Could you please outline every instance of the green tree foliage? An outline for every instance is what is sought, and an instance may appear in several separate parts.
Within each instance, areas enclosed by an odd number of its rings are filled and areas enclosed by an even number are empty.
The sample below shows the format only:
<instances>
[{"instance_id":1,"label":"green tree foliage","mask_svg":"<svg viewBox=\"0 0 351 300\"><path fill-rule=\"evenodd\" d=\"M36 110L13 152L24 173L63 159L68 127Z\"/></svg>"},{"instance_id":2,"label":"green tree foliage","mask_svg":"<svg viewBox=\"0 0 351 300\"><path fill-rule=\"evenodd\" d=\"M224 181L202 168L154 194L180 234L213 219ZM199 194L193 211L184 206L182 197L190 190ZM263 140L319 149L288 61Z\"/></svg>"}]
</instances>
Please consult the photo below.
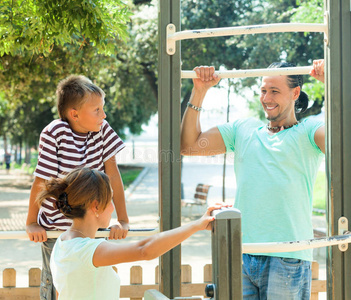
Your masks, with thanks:
<instances>
[{"instance_id":1,"label":"green tree foliage","mask_svg":"<svg viewBox=\"0 0 351 300\"><path fill-rule=\"evenodd\" d=\"M130 13L127 6L120 0L108 1L110 0L77 0L73 1L67 0L47 0L43 1L27 0L2 0L0 6L0 34L1 38L0 45L0 56L22 54L27 51L47 56L55 45L63 45L67 43L78 45L83 45L90 42L98 51L107 54L111 54L115 49L115 44L111 40L125 38L127 34L127 28L126 23L129 21Z\"/></svg>"},{"instance_id":2,"label":"green tree foliage","mask_svg":"<svg viewBox=\"0 0 351 300\"><path fill-rule=\"evenodd\" d=\"M157 110L157 8L158 4L157 0L129 0L128 6L117 0L77 0L35 1L5 0L0 3L0 27L1 43L0 63L3 68L0 72L0 134L11 132L12 136L34 145L43 126L57 116L54 107L56 86L59 80L73 73L86 75L103 88L106 93L106 109L109 122L118 133L123 133L123 128L129 128L134 135L141 131L141 127ZM189 70L198 65L213 65L217 68L236 69L266 68L273 61L287 60L302 66L312 64L312 60L323 57L323 35L318 33L278 33L190 40L182 41L182 69ZM323 0L298 1L294 0L237 1L217 0L182 0L182 30L286 22L323 22ZM306 90L314 103L308 113L319 113L323 101L322 88L315 88L317 83L306 76ZM236 79L234 85L237 93L248 87L256 89L260 82L258 78ZM190 80L182 80L183 107L190 95L192 85ZM130 11L134 14L131 18Z\"/></svg>"},{"instance_id":3,"label":"green tree foliage","mask_svg":"<svg viewBox=\"0 0 351 300\"><path fill-rule=\"evenodd\" d=\"M259 34L240 36L188 40L182 41L182 69L192 69L198 65L214 65L216 69L223 66L227 69L246 69L265 68L275 61L287 61L292 62L299 66L306 66L312 64L313 59L323 58L324 53L323 34L319 33L273 33L271 34ZM216 1L206 0L182 0L182 30L190 29L211 28L263 24L298 22L323 23L323 0L302 1L290 0L240 1L228 1L220 0ZM311 106L301 117L320 113L323 103L324 97L319 93L320 87L313 90L311 86L321 86L308 76L304 76L307 83L303 88L310 93ZM236 93L241 93L247 88L257 89L260 83L261 78L232 79ZM182 82L183 93L185 101L182 106L183 110L190 94L192 86L190 79ZM262 116L261 107L258 102L258 96L253 99L248 99L251 108L257 111L257 116Z\"/></svg>"},{"instance_id":4,"label":"green tree foliage","mask_svg":"<svg viewBox=\"0 0 351 300\"><path fill-rule=\"evenodd\" d=\"M56 36L51 36L50 47L45 49L29 40L23 40L9 52L0 56L3 68L0 72L0 104L0 135L10 134L14 143L24 143L29 146L35 146L38 142L39 135L44 126L57 117L55 106L55 90L58 82L70 74L84 74L105 90L106 96L106 112L108 116L108 120L114 129L123 136L123 128L129 128L132 133L140 133L142 124L146 123L157 110L156 97L157 93L155 72L148 74L150 69L154 69L157 56L156 42L157 34L157 25L148 28L147 19L136 16L127 25L127 19L131 14L126 10L127 6L118 1L55 1L59 7L81 4L87 6L78 14L84 13L84 9L90 10L85 12L87 20L92 18L97 22L90 21L87 27L79 27L76 21L79 17L76 10L66 11L63 19L54 17L57 26L61 22L62 28ZM25 9L20 5L29 5L29 15L41 16L40 10L51 1L33 2L12 1L0 5L2 12L8 12L10 4L13 11L17 11L16 16ZM5 13L1 15L0 25L2 30L7 26L8 17ZM148 60L142 58L142 53L148 51L153 53ZM12 41L11 35L7 35L3 42L7 42L9 48ZM149 31L149 39L145 44L145 34L141 30ZM129 3L128 9L138 12L138 8ZM50 13L56 14L56 7L49 6ZM65 26L72 22L76 25L68 30ZM103 24L104 29L96 28L96 22ZM15 23L20 27L21 20L18 16ZM121 41L120 37L125 37L128 31L129 37ZM151 77L154 89L149 89ZM41 22L42 28L46 27L45 22ZM37 10L31 14L31 9ZM17 34L24 34L24 30ZM116 15L117 11L122 17ZM109 54L113 49L113 55ZM36 3L40 6L35 8Z\"/></svg>"},{"instance_id":5,"label":"green tree foliage","mask_svg":"<svg viewBox=\"0 0 351 300\"><path fill-rule=\"evenodd\" d=\"M263 34L247 35L244 39L236 37L232 37L232 43L236 44L241 48L247 50L247 57L243 65L245 69L261 68L265 68L275 61L286 61L294 63L298 66L303 66L312 65L313 60L323 58L324 54L324 37L322 33L274 33L270 34ZM266 1L255 1L255 8L253 12L247 16L246 25L259 24L282 23L296 22L297 23L323 23L323 0L300 1L292 0L268 0ZM302 89L310 96L311 106L304 114L298 114L299 118L320 113L323 106L324 96L320 93L322 84L309 76L304 76L305 84ZM260 78L247 78L239 81L237 91L239 92L243 87L258 86L260 83ZM259 102L258 97L249 101ZM250 104L251 107L261 107L258 105ZM311 87L318 86L315 90Z\"/></svg>"}]
</instances>

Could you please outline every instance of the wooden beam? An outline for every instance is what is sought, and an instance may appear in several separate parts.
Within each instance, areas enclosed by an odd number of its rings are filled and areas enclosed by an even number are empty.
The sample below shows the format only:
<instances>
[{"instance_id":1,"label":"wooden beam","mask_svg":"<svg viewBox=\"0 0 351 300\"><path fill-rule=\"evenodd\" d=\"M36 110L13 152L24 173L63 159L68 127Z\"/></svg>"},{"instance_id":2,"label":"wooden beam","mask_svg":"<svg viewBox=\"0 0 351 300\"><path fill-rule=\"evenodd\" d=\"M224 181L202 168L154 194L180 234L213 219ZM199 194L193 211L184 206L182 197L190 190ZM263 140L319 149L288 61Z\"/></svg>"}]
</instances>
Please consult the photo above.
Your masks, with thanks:
<instances>
[{"instance_id":1,"label":"wooden beam","mask_svg":"<svg viewBox=\"0 0 351 300\"><path fill-rule=\"evenodd\" d=\"M180 200L181 196L180 169L180 83L180 44L177 45L177 53L172 56L168 55L166 51L166 28L169 23L173 23L178 28L180 28L180 0L163 0L159 2L159 61L158 84L158 100L159 106L158 110L159 122L159 177L160 223L161 231L167 230L181 226L181 213ZM180 295L181 285L181 263L180 246L164 254L160 259L160 291L169 298L174 298Z\"/></svg>"},{"instance_id":2,"label":"wooden beam","mask_svg":"<svg viewBox=\"0 0 351 300\"><path fill-rule=\"evenodd\" d=\"M329 227L329 235L338 235L338 219L343 216L351 221L351 186L349 182L351 174L351 137L349 132L351 127L351 87L350 83L351 73L351 25L350 0L325 0L325 7L329 15L329 43L325 50L326 68L326 101L327 123L326 129L327 137L326 159L327 165L328 205L328 210L327 214ZM341 252L337 246L328 247L327 258L327 279L328 299L337 299L351 300L351 251L350 249L345 252Z\"/></svg>"}]
</instances>

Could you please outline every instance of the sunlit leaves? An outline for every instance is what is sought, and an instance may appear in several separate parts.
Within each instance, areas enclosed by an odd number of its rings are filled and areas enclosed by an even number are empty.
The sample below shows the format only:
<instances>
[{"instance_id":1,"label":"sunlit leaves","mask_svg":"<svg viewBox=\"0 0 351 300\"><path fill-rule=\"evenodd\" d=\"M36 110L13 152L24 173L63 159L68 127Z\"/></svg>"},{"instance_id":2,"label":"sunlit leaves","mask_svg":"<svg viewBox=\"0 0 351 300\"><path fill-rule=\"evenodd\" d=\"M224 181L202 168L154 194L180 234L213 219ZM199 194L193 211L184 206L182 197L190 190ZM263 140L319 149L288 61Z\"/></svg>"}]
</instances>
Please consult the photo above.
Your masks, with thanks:
<instances>
[{"instance_id":1,"label":"sunlit leaves","mask_svg":"<svg viewBox=\"0 0 351 300\"><path fill-rule=\"evenodd\" d=\"M0 56L7 55L21 55L26 51L31 51L35 54L49 55L55 45L62 45L66 43L74 44L80 46L90 43L101 53L110 54L115 50L115 39L125 39L127 36L127 24L130 19L131 13L127 5L119 0L77 0L73 1L69 0L45 0L41 1L31 0L24 1L16 0L3 0L0 5Z\"/></svg>"}]
</instances>

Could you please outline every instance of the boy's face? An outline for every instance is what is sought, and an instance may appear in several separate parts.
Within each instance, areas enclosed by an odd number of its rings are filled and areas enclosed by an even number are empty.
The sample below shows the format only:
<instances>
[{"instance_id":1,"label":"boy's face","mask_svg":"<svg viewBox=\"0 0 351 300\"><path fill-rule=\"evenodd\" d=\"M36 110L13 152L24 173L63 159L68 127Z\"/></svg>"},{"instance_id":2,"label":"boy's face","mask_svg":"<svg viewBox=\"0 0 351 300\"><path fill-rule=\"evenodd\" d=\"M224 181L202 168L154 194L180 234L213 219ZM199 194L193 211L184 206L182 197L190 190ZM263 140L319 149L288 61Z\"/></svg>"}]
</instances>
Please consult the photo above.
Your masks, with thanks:
<instances>
[{"instance_id":1,"label":"boy's face","mask_svg":"<svg viewBox=\"0 0 351 300\"><path fill-rule=\"evenodd\" d=\"M96 132L100 130L106 115L103 109L105 102L103 98L98 95L94 94L88 94L85 98L84 104L78 109L74 111L73 121L70 124L73 130L79 133L88 133L89 131Z\"/></svg>"}]
</instances>

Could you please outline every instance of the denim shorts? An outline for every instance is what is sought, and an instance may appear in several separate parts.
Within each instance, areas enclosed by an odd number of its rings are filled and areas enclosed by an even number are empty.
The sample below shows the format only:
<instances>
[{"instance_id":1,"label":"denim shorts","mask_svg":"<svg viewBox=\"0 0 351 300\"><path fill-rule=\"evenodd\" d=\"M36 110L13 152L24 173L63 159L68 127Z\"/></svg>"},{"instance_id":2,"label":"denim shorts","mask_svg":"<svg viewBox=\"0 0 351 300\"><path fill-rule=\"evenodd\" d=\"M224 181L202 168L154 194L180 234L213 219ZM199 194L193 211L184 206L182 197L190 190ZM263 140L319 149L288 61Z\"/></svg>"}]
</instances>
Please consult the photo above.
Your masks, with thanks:
<instances>
[{"instance_id":1,"label":"denim shorts","mask_svg":"<svg viewBox=\"0 0 351 300\"><path fill-rule=\"evenodd\" d=\"M312 274L311 271L311 262L293 258L286 258L266 256L256 256L247 254L243 254L243 299L257 300L310 300Z\"/></svg>"},{"instance_id":2,"label":"denim shorts","mask_svg":"<svg viewBox=\"0 0 351 300\"><path fill-rule=\"evenodd\" d=\"M40 296L40 300L56 300L56 291L53 285L52 274L51 275L50 263L50 259L52 250L56 241L56 239L48 239L47 241L42 243L42 270L41 275Z\"/></svg>"}]
</instances>

